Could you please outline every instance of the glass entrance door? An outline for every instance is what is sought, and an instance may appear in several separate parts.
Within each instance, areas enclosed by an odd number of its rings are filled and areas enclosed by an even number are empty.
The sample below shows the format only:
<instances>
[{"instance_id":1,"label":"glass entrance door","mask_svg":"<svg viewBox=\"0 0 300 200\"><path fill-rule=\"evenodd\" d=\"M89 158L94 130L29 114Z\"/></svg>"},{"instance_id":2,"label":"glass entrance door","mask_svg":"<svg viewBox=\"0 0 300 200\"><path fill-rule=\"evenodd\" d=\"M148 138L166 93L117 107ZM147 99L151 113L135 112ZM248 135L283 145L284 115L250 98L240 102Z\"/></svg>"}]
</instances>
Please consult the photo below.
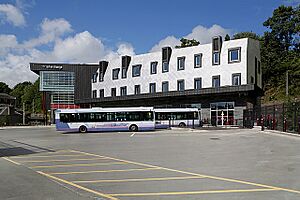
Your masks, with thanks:
<instances>
[{"instance_id":1,"label":"glass entrance door","mask_svg":"<svg viewBox=\"0 0 300 200\"><path fill-rule=\"evenodd\" d=\"M234 103L232 102L220 102L216 103L211 103L211 123L213 126L232 125L234 124Z\"/></svg>"}]
</instances>

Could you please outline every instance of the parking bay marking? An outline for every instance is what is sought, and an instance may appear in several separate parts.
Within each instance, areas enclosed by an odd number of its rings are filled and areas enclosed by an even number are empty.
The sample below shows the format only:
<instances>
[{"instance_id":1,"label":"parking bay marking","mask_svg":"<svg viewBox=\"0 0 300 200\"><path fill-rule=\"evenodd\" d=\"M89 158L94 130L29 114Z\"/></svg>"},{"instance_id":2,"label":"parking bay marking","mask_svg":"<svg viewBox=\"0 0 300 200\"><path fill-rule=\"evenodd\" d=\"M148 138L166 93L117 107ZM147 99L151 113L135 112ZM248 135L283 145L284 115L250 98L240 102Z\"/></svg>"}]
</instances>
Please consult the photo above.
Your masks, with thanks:
<instances>
[{"instance_id":1,"label":"parking bay marking","mask_svg":"<svg viewBox=\"0 0 300 200\"><path fill-rule=\"evenodd\" d=\"M83 166L91 166L106 165L120 165L124 164L122 165L128 164L124 162L107 162L105 163L98 163L82 164L74 164L58 165L49 165L39 166L35 166L29 167L33 169L40 168L55 168L68 167Z\"/></svg>"},{"instance_id":2,"label":"parking bay marking","mask_svg":"<svg viewBox=\"0 0 300 200\"><path fill-rule=\"evenodd\" d=\"M156 181L173 180L178 180L195 179L203 178L205 177L193 176L184 176L182 177L161 177L147 178L143 178L137 179L139 178L133 179L122 179L100 180L82 181L71 181L74 183L106 183L123 182L131 182L148 181Z\"/></svg>"},{"instance_id":3,"label":"parking bay marking","mask_svg":"<svg viewBox=\"0 0 300 200\"><path fill-rule=\"evenodd\" d=\"M56 175L61 175L76 174L80 174L97 173L104 173L117 172L121 172L138 171L155 170L161 169L159 167L155 168L156 167L152 167L150 168L140 168L124 169L108 170L102 170L86 171L78 171L62 172L55 172L49 173L47 174Z\"/></svg>"},{"instance_id":4,"label":"parking bay marking","mask_svg":"<svg viewBox=\"0 0 300 200\"><path fill-rule=\"evenodd\" d=\"M74 158L76 159L65 159L49 160L32 160L22 161L22 163L38 163L53 162L62 162L77 161L85 161L96 160L107 159L105 158L86 158L78 159Z\"/></svg>"},{"instance_id":5,"label":"parking bay marking","mask_svg":"<svg viewBox=\"0 0 300 200\"><path fill-rule=\"evenodd\" d=\"M114 197L113 197L110 195L99 192L85 187L79 185L63 179L61 179L57 177L44 173L40 171L36 171L40 174L57 181L67 184L80 189L97 195L100 196L105 197L112 200L118 200L118 198Z\"/></svg>"},{"instance_id":6,"label":"parking bay marking","mask_svg":"<svg viewBox=\"0 0 300 200\"><path fill-rule=\"evenodd\" d=\"M288 192L300 194L300 191L291 189L278 187L262 184L251 182L234 179L220 177L214 176L204 175L196 173L188 172L180 170L177 170L169 168L163 167L147 164L131 161L115 158L110 157L106 156L102 156L95 154L79 151L75 150L71 150L72 152L81 153L85 155L87 155L99 157L103 157L117 161L125 162L125 163L148 167L158 167L165 170L170 171L177 172L190 175L203 177L216 180L220 180L230 182L239 183L247 185L251 185L266 188L276 190L286 191Z\"/></svg>"},{"instance_id":7,"label":"parking bay marking","mask_svg":"<svg viewBox=\"0 0 300 200\"><path fill-rule=\"evenodd\" d=\"M258 192L273 191L277 191L281 189L264 188L260 188L262 189L244 189L226 190L215 190L197 191L178 192L167 192L149 193L130 193L112 194L107 194L113 197L127 197L148 196L154 196L173 195L184 195L203 194L209 194L228 193L233 193L252 192Z\"/></svg>"}]
</instances>

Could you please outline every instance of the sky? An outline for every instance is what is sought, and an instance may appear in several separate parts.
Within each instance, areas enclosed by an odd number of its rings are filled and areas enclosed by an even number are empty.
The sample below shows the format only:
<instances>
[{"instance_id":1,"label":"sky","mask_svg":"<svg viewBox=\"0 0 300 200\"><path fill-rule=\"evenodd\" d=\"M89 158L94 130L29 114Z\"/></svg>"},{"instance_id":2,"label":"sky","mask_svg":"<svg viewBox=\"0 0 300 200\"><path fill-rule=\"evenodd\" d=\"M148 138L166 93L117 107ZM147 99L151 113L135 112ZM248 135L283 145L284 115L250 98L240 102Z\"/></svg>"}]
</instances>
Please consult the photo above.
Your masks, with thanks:
<instances>
[{"instance_id":1,"label":"sky","mask_svg":"<svg viewBox=\"0 0 300 200\"><path fill-rule=\"evenodd\" d=\"M300 4L300 0L189 0L69 0L0 0L0 81L5 82L11 87L23 81L34 81L38 78L29 68L29 62L90 63L96 63L102 60L118 59L119 55L132 55L158 51L164 46L169 46L173 47L179 43L180 38L184 37L198 40L201 44L210 43L213 36L229 34L231 36L236 33L244 31L251 31L261 35L267 30L262 24L267 18L271 16L274 9L281 5L296 6Z\"/></svg>"}]
</instances>

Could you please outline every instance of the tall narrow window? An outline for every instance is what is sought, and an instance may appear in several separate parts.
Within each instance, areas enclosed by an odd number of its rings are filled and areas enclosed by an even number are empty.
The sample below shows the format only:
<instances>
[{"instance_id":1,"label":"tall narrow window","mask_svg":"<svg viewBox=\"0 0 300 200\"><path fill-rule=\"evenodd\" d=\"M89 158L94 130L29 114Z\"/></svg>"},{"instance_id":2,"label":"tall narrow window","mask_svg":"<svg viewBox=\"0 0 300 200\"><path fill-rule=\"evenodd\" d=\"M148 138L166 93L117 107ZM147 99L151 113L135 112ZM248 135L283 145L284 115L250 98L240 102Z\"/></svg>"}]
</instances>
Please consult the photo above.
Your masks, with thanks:
<instances>
[{"instance_id":1,"label":"tall narrow window","mask_svg":"<svg viewBox=\"0 0 300 200\"><path fill-rule=\"evenodd\" d=\"M194 57L194 68L198 68L202 67L202 54L195 54Z\"/></svg>"},{"instance_id":2,"label":"tall narrow window","mask_svg":"<svg viewBox=\"0 0 300 200\"><path fill-rule=\"evenodd\" d=\"M235 73L237 74L232 74L232 85L238 86L236 85L241 85L241 73Z\"/></svg>"},{"instance_id":3,"label":"tall narrow window","mask_svg":"<svg viewBox=\"0 0 300 200\"><path fill-rule=\"evenodd\" d=\"M116 88L111 88L111 97L115 97L116 95Z\"/></svg>"},{"instance_id":4,"label":"tall narrow window","mask_svg":"<svg viewBox=\"0 0 300 200\"><path fill-rule=\"evenodd\" d=\"M240 53L241 55L241 48L239 47L237 48L233 48L228 50L228 63L233 63L240 62L241 58Z\"/></svg>"},{"instance_id":5,"label":"tall narrow window","mask_svg":"<svg viewBox=\"0 0 300 200\"><path fill-rule=\"evenodd\" d=\"M213 65L219 65L220 63L220 53L218 52L214 52L213 55Z\"/></svg>"},{"instance_id":6,"label":"tall narrow window","mask_svg":"<svg viewBox=\"0 0 300 200\"><path fill-rule=\"evenodd\" d=\"M158 62L151 62L150 65L150 74L157 74L157 68Z\"/></svg>"},{"instance_id":7,"label":"tall narrow window","mask_svg":"<svg viewBox=\"0 0 300 200\"><path fill-rule=\"evenodd\" d=\"M212 87L216 88L219 87L220 87L220 75L216 76L213 76L212 79Z\"/></svg>"},{"instance_id":8,"label":"tall narrow window","mask_svg":"<svg viewBox=\"0 0 300 200\"><path fill-rule=\"evenodd\" d=\"M91 82L96 83L97 81L97 79L98 73L94 73L92 77L92 78L93 81Z\"/></svg>"},{"instance_id":9,"label":"tall narrow window","mask_svg":"<svg viewBox=\"0 0 300 200\"><path fill-rule=\"evenodd\" d=\"M169 82L168 81L164 81L163 83L162 81L162 92L168 92L169 90Z\"/></svg>"},{"instance_id":10,"label":"tall narrow window","mask_svg":"<svg viewBox=\"0 0 300 200\"><path fill-rule=\"evenodd\" d=\"M104 74L103 70L100 69L99 76L99 82L103 82L104 80Z\"/></svg>"},{"instance_id":11,"label":"tall narrow window","mask_svg":"<svg viewBox=\"0 0 300 200\"><path fill-rule=\"evenodd\" d=\"M135 85L134 87L134 91L135 95L136 95L140 94L140 85Z\"/></svg>"},{"instance_id":12,"label":"tall narrow window","mask_svg":"<svg viewBox=\"0 0 300 200\"><path fill-rule=\"evenodd\" d=\"M185 57L181 57L177 58L177 70L184 70L185 68Z\"/></svg>"},{"instance_id":13,"label":"tall narrow window","mask_svg":"<svg viewBox=\"0 0 300 200\"><path fill-rule=\"evenodd\" d=\"M99 95L100 93L100 98L103 98L104 96L104 89L100 89L99 92L100 92Z\"/></svg>"},{"instance_id":14,"label":"tall narrow window","mask_svg":"<svg viewBox=\"0 0 300 200\"><path fill-rule=\"evenodd\" d=\"M126 96L127 94L127 88L128 87L124 86L120 88L120 96Z\"/></svg>"},{"instance_id":15,"label":"tall narrow window","mask_svg":"<svg viewBox=\"0 0 300 200\"><path fill-rule=\"evenodd\" d=\"M184 80L178 80L177 83L177 90L180 91L184 91L185 89L185 87Z\"/></svg>"},{"instance_id":16,"label":"tall narrow window","mask_svg":"<svg viewBox=\"0 0 300 200\"><path fill-rule=\"evenodd\" d=\"M194 89L198 90L202 88L202 78L195 78L194 81Z\"/></svg>"},{"instance_id":17,"label":"tall narrow window","mask_svg":"<svg viewBox=\"0 0 300 200\"><path fill-rule=\"evenodd\" d=\"M115 80L117 80L119 76L119 72L120 70L118 67L117 69L113 69L112 79Z\"/></svg>"},{"instance_id":18,"label":"tall narrow window","mask_svg":"<svg viewBox=\"0 0 300 200\"><path fill-rule=\"evenodd\" d=\"M168 62L163 62L162 65L162 72L168 72L169 70L169 66Z\"/></svg>"},{"instance_id":19,"label":"tall narrow window","mask_svg":"<svg viewBox=\"0 0 300 200\"><path fill-rule=\"evenodd\" d=\"M97 90L93 90L92 93L92 98L97 98Z\"/></svg>"},{"instance_id":20,"label":"tall narrow window","mask_svg":"<svg viewBox=\"0 0 300 200\"><path fill-rule=\"evenodd\" d=\"M141 66L143 65L135 65L133 66L132 67L132 77L137 77L141 75Z\"/></svg>"},{"instance_id":21,"label":"tall narrow window","mask_svg":"<svg viewBox=\"0 0 300 200\"><path fill-rule=\"evenodd\" d=\"M155 93L156 91L156 84L154 83L150 83L149 86L149 93Z\"/></svg>"},{"instance_id":22,"label":"tall narrow window","mask_svg":"<svg viewBox=\"0 0 300 200\"><path fill-rule=\"evenodd\" d=\"M128 78L127 77L127 68L123 67L122 68L122 79Z\"/></svg>"}]
</instances>

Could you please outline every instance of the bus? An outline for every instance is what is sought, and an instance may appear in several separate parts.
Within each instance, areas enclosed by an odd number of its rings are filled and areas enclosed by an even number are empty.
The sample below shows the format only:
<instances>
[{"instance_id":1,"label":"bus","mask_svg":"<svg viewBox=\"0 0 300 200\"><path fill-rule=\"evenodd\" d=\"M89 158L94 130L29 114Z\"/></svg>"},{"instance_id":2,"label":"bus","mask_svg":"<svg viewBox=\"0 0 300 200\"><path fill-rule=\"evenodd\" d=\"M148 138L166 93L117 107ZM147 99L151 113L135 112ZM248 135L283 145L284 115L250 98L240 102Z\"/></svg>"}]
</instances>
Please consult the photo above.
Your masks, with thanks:
<instances>
[{"instance_id":1,"label":"bus","mask_svg":"<svg viewBox=\"0 0 300 200\"><path fill-rule=\"evenodd\" d=\"M183 127L189 127L198 126L202 125L201 120L201 114L198 108L156 108L155 110L154 108L155 116L155 128L167 128L171 126L174 127L174 126Z\"/></svg>"},{"instance_id":2,"label":"bus","mask_svg":"<svg viewBox=\"0 0 300 200\"><path fill-rule=\"evenodd\" d=\"M55 115L56 129L57 131L74 132L80 132L82 133L98 131L138 131L155 130L155 123L154 112L153 107L125 107L123 108L101 108L79 109L64 109L56 110Z\"/></svg>"}]
</instances>

